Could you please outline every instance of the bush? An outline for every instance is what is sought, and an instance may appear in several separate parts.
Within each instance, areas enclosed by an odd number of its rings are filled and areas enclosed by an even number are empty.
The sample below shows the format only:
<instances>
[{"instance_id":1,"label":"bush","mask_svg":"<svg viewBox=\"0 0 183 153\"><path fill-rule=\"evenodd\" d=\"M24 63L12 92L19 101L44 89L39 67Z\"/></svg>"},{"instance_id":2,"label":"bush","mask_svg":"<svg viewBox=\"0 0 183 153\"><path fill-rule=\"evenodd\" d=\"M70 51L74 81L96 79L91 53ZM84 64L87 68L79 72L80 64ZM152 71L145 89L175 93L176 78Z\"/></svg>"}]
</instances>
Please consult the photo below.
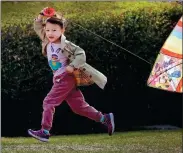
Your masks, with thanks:
<instances>
[{"instance_id":1,"label":"bush","mask_svg":"<svg viewBox=\"0 0 183 153\"><path fill-rule=\"evenodd\" d=\"M153 66L126 52L122 49L91 33L76 24L78 24L110 41L114 42L118 45L143 58L153 64L154 61L160 49L178 20L181 16L181 6L175 3L171 3L159 2L153 3L146 2L136 3L132 6L125 2L117 2L112 7L117 7L116 11L107 10L103 11L96 9L96 12L92 9L85 13L81 12L82 8L79 10L78 14L67 15L69 19L69 24L66 31L66 35L67 39L83 48L86 52L87 58L87 62L103 73L108 77L108 90L117 92L123 90L134 90L146 84L146 81L152 67ZM41 48L40 41L33 30L32 23L29 21L19 24L17 19L17 23L13 23L11 26L5 23L2 28L2 41L1 39L2 50L1 54L2 60L2 98L19 99L24 99L26 93L34 93L38 92L45 95L45 90L49 90L50 84L48 80L51 80L51 72L47 64L47 60L41 54ZM83 8L85 3L82 4ZM125 86L125 88L120 88Z\"/></svg>"},{"instance_id":2,"label":"bush","mask_svg":"<svg viewBox=\"0 0 183 153\"><path fill-rule=\"evenodd\" d=\"M18 26L16 27L10 27L6 33L5 34L2 30L2 54L1 52L2 60L2 90L3 98L7 97L10 98L18 98L22 99L20 95L24 94L29 91L30 91L34 92L43 90L43 86L39 86L42 84L46 84L48 82L47 79L49 75L48 72L50 71L48 67L45 63L47 62L45 58L41 55L40 41L33 31L32 26L27 26L28 31L24 31Z\"/></svg>"}]
</instances>

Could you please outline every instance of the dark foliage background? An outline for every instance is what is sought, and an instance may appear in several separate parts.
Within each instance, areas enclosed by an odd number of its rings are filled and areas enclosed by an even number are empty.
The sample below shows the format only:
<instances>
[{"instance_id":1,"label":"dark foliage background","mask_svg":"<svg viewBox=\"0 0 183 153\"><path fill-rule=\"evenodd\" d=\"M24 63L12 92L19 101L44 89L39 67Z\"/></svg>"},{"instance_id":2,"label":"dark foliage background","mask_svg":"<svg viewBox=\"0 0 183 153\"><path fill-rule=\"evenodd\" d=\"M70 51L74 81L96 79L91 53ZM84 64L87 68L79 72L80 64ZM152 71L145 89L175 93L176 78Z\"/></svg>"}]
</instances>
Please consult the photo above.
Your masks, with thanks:
<instances>
[{"instance_id":1,"label":"dark foliage background","mask_svg":"<svg viewBox=\"0 0 183 153\"><path fill-rule=\"evenodd\" d=\"M95 13L85 14L78 16L74 15L68 19L68 26L65 34L67 39L78 45L86 51L87 58L87 62L107 76L108 82L104 90L99 89L96 85L80 88L84 93L86 101L97 109L105 113L111 112L115 113L116 131L129 130L134 130L143 125L164 124L169 124L182 127L182 95L177 93L173 93L148 87L146 83L155 60L160 49L172 30L182 13L180 8L177 4L169 5L156 5L159 7L151 7L149 2L149 5L145 4L139 4L132 8L127 8L115 14L110 11L99 11ZM1 50L2 104L2 135L7 136L13 136L26 135L27 128L40 128L42 108L42 102L52 85L52 74L47 64L47 59L41 55L41 42L33 30L33 25L29 22L22 24L18 23L2 27L1 36ZM65 102L56 109L52 132L55 134L90 133L105 132L105 130L100 124L83 117L73 114ZM78 24L103 37L123 47L133 53L149 61L151 65L140 59L83 29L76 24Z\"/></svg>"}]
</instances>

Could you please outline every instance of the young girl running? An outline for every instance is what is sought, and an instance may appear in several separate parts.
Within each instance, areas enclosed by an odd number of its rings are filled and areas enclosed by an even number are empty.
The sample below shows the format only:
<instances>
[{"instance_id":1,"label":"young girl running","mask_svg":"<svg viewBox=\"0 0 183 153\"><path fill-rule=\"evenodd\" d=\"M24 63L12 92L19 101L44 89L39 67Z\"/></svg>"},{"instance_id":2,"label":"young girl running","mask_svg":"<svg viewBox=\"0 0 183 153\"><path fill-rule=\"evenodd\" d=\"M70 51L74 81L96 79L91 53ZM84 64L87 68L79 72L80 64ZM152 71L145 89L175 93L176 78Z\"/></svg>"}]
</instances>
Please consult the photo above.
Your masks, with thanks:
<instances>
[{"instance_id":1,"label":"young girl running","mask_svg":"<svg viewBox=\"0 0 183 153\"><path fill-rule=\"evenodd\" d=\"M100 88L104 89L107 79L103 74L92 67L86 63L86 58L85 53L83 49L67 40L63 33L65 29L65 20L59 15L55 12L50 18L44 13L50 8L44 8L35 20L34 23L34 29L35 31L42 41L42 53L47 57L49 65L53 72L53 85L50 91L45 98L43 102L43 111L42 116L41 129L36 131L29 129L28 134L37 139L41 141L47 142L50 136L49 132L52 127L53 118L56 106L58 106L65 100L68 104L74 113L84 116L97 122L100 122L105 125L108 129L108 134L111 135L113 134L115 126L113 113L104 114L97 110L86 102L81 91L76 87L78 86L89 85L95 82ZM46 20L42 19L46 18ZM45 23L45 25L42 24Z\"/></svg>"}]
</instances>

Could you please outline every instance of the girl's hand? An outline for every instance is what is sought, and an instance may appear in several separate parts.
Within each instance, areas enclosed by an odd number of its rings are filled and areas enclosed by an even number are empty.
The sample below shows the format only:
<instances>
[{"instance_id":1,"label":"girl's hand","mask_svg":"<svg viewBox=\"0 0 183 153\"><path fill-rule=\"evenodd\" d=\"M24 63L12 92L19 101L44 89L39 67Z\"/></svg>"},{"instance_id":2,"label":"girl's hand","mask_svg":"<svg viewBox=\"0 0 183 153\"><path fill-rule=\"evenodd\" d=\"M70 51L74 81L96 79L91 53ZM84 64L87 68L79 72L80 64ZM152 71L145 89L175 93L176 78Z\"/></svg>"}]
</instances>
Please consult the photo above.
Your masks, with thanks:
<instances>
[{"instance_id":1,"label":"girl's hand","mask_svg":"<svg viewBox=\"0 0 183 153\"><path fill-rule=\"evenodd\" d=\"M46 7L42 9L39 14L43 16L44 16L44 11L49 7Z\"/></svg>"},{"instance_id":2,"label":"girl's hand","mask_svg":"<svg viewBox=\"0 0 183 153\"><path fill-rule=\"evenodd\" d=\"M49 7L47 7L42 10L40 12L37 18L38 20L42 20L45 16L43 12Z\"/></svg>"},{"instance_id":3,"label":"girl's hand","mask_svg":"<svg viewBox=\"0 0 183 153\"><path fill-rule=\"evenodd\" d=\"M69 73L73 73L74 69L74 67L68 65L66 68L66 71Z\"/></svg>"}]
</instances>

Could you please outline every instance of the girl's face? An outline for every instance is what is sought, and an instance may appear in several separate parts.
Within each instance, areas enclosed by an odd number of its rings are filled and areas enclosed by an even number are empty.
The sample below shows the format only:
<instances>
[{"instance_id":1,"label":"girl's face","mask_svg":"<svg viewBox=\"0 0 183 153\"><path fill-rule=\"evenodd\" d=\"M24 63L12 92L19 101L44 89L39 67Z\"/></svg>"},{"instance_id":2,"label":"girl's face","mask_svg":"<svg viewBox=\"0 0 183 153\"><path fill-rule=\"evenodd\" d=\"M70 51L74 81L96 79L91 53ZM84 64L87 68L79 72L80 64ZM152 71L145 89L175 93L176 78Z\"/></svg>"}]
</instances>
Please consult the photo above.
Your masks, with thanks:
<instances>
[{"instance_id":1,"label":"girl's face","mask_svg":"<svg viewBox=\"0 0 183 153\"><path fill-rule=\"evenodd\" d=\"M60 41L60 36L63 34L64 30L65 29L62 29L59 25L55 24L54 24L47 22L46 25L45 29L46 33L46 36L50 42L55 43L59 43Z\"/></svg>"}]
</instances>

